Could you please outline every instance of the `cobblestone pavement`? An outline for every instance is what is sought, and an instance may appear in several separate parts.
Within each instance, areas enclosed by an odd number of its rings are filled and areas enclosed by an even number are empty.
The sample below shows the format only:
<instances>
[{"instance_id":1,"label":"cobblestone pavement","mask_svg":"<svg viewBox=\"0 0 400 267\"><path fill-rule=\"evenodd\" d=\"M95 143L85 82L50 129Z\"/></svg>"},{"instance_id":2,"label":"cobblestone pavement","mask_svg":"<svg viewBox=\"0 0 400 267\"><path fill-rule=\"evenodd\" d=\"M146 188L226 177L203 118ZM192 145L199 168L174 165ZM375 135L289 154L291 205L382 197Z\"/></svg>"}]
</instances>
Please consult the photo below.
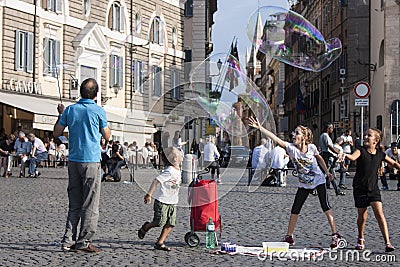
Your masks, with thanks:
<instances>
[{"instance_id":1,"label":"cobblestone pavement","mask_svg":"<svg viewBox=\"0 0 400 267\"><path fill-rule=\"evenodd\" d=\"M382 191L385 214L388 221L392 242L399 249L391 254L385 254L383 241L376 221L370 211L366 231L366 247L373 253L357 261L346 255L347 249L328 255L319 263L270 260L263 261L254 256L211 254L205 247L205 233L198 233L202 243L196 248L189 248L182 237L190 230L189 221L189 207L178 208L178 223L167 239L166 244L174 249L170 252L154 251L153 245L161 229L152 229L142 241L137 238L137 231L142 223L152 218L152 205L145 205L143 201L144 191L155 176L155 169L138 169L135 176L137 183L103 183L102 189L99 226L93 242L104 250L101 254L67 253L61 252L59 242L63 233L67 209L67 168L44 168L40 177L35 179L21 178L0 178L0 234L0 266L200 266L271 266L293 265L308 266L312 265L327 266L365 266L375 264L367 262L369 257L372 261L385 260L399 260L400 241L398 208L400 204L399 191ZM260 187L250 190L247 186L247 173L236 169L231 169L224 172L222 185L218 185L219 197L219 208L223 222L222 242L230 241L245 246L261 246L262 241L281 241L286 231L291 206L296 188L296 178L289 176L287 188ZM328 247L331 233L326 219L320 208L317 197L310 195L302 211L295 233L297 248L316 246ZM330 201L334 211L339 231L348 242L349 250L354 247L356 239L356 211L354 207L351 191L348 190L346 196L335 197L333 190L329 190ZM183 186L180 206L185 206L187 190ZM123 180L129 180L128 170L123 170ZM382 263L398 267L398 262ZM391 188L395 188L395 181L389 181Z\"/></svg>"}]
</instances>

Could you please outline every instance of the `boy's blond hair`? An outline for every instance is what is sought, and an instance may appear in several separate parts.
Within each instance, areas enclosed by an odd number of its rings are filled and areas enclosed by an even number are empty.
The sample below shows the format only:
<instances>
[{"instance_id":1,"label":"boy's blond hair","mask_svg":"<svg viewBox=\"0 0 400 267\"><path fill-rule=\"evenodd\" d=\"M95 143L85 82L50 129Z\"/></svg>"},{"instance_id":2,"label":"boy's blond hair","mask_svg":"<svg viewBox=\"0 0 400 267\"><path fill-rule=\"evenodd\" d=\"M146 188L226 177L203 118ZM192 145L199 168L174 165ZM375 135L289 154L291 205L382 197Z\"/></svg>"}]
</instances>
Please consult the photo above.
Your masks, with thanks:
<instances>
[{"instance_id":1,"label":"boy's blond hair","mask_svg":"<svg viewBox=\"0 0 400 267\"><path fill-rule=\"evenodd\" d=\"M181 153L181 151L175 147L169 147L164 149L164 156L162 160L163 160L165 165L170 166L175 164L176 163L176 159Z\"/></svg>"}]
</instances>

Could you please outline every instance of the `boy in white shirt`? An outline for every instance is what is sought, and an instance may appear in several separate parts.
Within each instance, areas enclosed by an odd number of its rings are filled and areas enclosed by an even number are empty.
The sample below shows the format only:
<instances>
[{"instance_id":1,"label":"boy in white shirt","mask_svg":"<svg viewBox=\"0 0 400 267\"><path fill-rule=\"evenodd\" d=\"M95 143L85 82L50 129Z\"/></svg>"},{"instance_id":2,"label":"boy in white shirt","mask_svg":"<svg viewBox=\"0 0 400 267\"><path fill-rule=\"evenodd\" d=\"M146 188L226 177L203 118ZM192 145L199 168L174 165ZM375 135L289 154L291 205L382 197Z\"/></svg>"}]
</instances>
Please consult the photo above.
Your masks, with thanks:
<instances>
[{"instance_id":1,"label":"boy in white shirt","mask_svg":"<svg viewBox=\"0 0 400 267\"><path fill-rule=\"evenodd\" d=\"M181 175L180 166L183 160L182 154L178 148L172 147L164 149L165 155L165 164L169 166L158 176L154 179L147 194L145 195L144 200L145 204L150 204L153 193L155 192L154 215L152 222L145 222L138 232L138 238L143 239L146 233L152 228L157 227L163 227L160 235L154 246L155 250L171 251L170 247L165 246L164 242L167 236L176 224L176 206L179 200L178 195L181 182Z\"/></svg>"}]
</instances>

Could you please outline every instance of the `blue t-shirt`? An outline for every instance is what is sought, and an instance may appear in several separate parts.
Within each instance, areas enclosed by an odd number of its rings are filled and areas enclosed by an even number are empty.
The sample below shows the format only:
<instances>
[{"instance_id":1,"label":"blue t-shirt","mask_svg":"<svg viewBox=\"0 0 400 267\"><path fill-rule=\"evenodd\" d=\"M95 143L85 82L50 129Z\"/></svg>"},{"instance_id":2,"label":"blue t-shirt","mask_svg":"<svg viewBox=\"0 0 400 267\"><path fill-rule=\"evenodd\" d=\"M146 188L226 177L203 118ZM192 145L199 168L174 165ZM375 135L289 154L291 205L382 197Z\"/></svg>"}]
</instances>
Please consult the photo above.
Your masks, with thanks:
<instances>
[{"instance_id":1,"label":"blue t-shirt","mask_svg":"<svg viewBox=\"0 0 400 267\"><path fill-rule=\"evenodd\" d=\"M63 113L59 122L63 127L68 127L69 131L69 160L76 162L100 162L101 160L100 140L101 134L100 130L107 127L107 122L105 110L96 104L94 100L82 98L75 104L68 106Z\"/></svg>"}]
</instances>

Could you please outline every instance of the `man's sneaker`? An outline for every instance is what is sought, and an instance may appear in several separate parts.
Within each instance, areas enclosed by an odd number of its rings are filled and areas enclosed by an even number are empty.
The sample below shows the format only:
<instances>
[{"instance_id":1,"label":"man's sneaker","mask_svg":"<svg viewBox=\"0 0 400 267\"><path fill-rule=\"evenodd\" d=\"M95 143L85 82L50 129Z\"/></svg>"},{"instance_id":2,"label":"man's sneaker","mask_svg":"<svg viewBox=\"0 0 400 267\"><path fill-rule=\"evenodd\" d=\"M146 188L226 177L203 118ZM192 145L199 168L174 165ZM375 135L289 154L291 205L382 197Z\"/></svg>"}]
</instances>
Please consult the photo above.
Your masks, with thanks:
<instances>
[{"instance_id":1,"label":"man's sneaker","mask_svg":"<svg viewBox=\"0 0 400 267\"><path fill-rule=\"evenodd\" d=\"M381 190L385 191L389 190L388 186L382 186Z\"/></svg>"},{"instance_id":2,"label":"man's sneaker","mask_svg":"<svg viewBox=\"0 0 400 267\"><path fill-rule=\"evenodd\" d=\"M339 185L340 188L346 190L349 188L347 186L342 184L343 185Z\"/></svg>"},{"instance_id":3,"label":"man's sneaker","mask_svg":"<svg viewBox=\"0 0 400 267\"><path fill-rule=\"evenodd\" d=\"M338 191L340 192L336 192L336 194L337 196L341 195L345 195L347 194L343 191Z\"/></svg>"},{"instance_id":4,"label":"man's sneaker","mask_svg":"<svg viewBox=\"0 0 400 267\"><path fill-rule=\"evenodd\" d=\"M83 247L77 248L77 251L81 252L92 253L99 253L103 251L99 248L98 248L92 244L90 243L87 247Z\"/></svg>"},{"instance_id":5,"label":"man's sneaker","mask_svg":"<svg viewBox=\"0 0 400 267\"><path fill-rule=\"evenodd\" d=\"M41 174L39 171L35 171L35 177L39 177Z\"/></svg>"},{"instance_id":6,"label":"man's sneaker","mask_svg":"<svg viewBox=\"0 0 400 267\"><path fill-rule=\"evenodd\" d=\"M221 179L217 179L217 183L219 184L223 184L222 183Z\"/></svg>"},{"instance_id":7,"label":"man's sneaker","mask_svg":"<svg viewBox=\"0 0 400 267\"><path fill-rule=\"evenodd\" d=\"M339 248L339 242L341 239L342 238L339 233L334 233L332 236L332 240L330 245L330 249L333 250L337 250L335 249Z\"/></svg>"},{"instance_id":8,"label":"man's sneaker","mask_svg":"<svg viewBox=\"0 0 400 267\"><path fill-rule=\"evenodd\" d=\"M25 176L22 172L19 174L19 178L24 178Z\"/></svg>"},{"instance_id":9,"label":"man's sneaker","mask_svg":"<svg viewBox=\"0 0 400 267\"><path fill-rule=\"evenodd\" d=\"M7 178L11 177L12 175L12 173L11 172L7 172L5 176Z\"/></svg>"},{"instance_id":10,"label":"man's sneaker","mask_svg":"<svg viewBox=\"0 0 400 267\"><path fill-rule=\"evenodd\" d=\"M62 243L61 249L62 247L62 251L66 252L68 251L74 252L78 251L76 249L76 245L74 244L72 245L65 243L63 245Z\"/></svg>"},{"instance_id":11,"label":"man's sneaker","mask_svg":"<svg viewBox=\"0 0 400 267\"><path fill-rule=\"evenodd\" d=\"M286 235L284 241L285 242L289 243L290 247L291 246L295 245L295 241L293 235Z\"/></svg>"}]
</instances>

